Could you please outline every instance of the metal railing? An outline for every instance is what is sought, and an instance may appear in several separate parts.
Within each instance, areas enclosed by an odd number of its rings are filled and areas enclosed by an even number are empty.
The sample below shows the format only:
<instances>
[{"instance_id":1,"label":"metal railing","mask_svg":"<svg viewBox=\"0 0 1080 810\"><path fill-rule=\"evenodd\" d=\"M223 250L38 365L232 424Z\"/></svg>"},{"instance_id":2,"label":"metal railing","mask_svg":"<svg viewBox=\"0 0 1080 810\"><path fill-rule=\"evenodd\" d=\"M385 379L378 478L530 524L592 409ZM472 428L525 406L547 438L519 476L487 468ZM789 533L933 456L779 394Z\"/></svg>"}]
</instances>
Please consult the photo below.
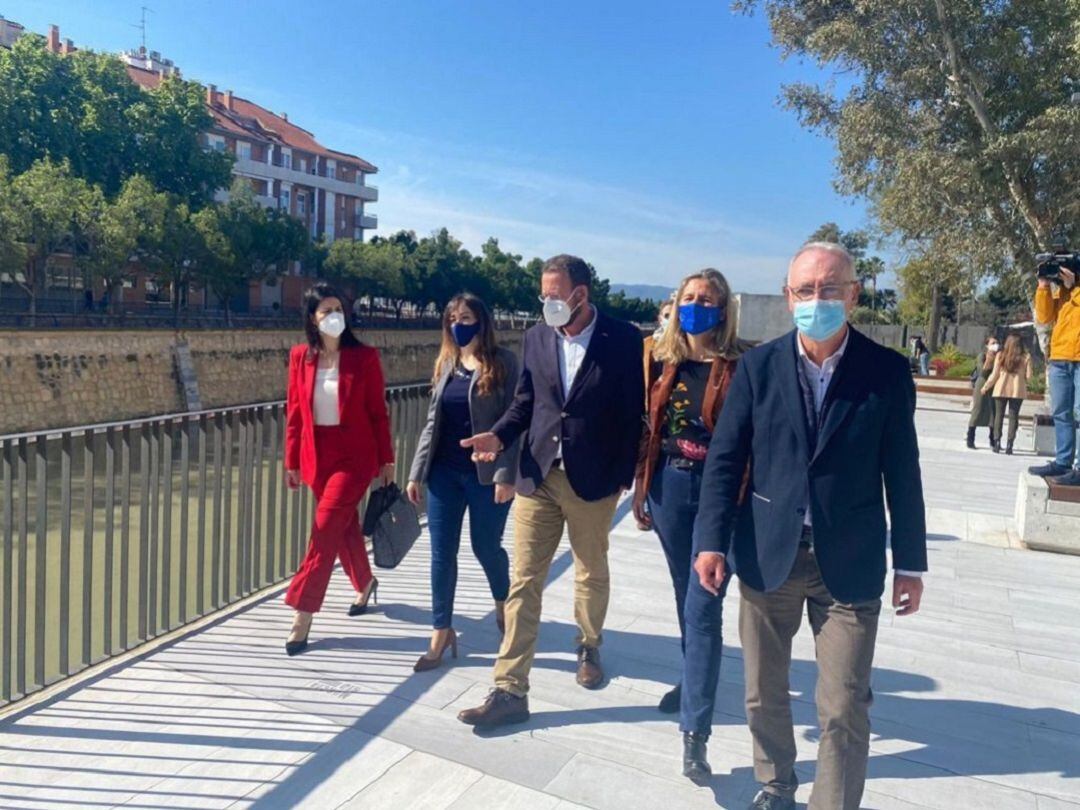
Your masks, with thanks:
<instances>
[{"instance_id":1,"label":"metal railing","mask_svg":"<svg viewBox=\"0 0 1080 810\"><path fill-rule=\"evenodd\" d=\"M273 402L0 437L0 707L97 663L292 576L305 550L314 507L310 489L288 490L283 472L285 414L283 402ZM387 389L399 483L402 487L426 414L428 385L409 385Z\"/></svg>"}]
</instances>

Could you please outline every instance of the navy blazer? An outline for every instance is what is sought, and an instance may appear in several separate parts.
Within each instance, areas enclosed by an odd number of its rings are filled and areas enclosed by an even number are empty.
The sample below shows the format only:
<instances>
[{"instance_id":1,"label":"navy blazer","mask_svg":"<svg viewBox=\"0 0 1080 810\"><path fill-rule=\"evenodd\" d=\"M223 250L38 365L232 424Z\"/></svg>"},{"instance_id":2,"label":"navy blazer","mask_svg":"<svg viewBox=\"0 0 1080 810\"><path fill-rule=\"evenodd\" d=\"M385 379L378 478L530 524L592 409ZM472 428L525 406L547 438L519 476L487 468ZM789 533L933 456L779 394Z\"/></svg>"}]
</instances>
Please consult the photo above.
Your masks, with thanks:
<instances>
[{"instance_id":1,"label":"navy blazer","mask_svg":"<svg viewBox=\"0 0 1080 810\"><path fill-rule=\"evenodd\" d=\"M516 491L528 496L542 484L552 466L561 439L563 465L575 494L587 501L596 501L632 486L643 419L644 386L643 373L643 338L635 326L597 312L595 327L582 363L569 392L564 392L560 370L558 337L554 328L540 322L525 333L521 373L512 405L492 429L507 448L524 432Z\"/></svg>"},{"instance_id":2,"label":"navy blazer","mask_svg":"<svg viewBox=\"0 0 1080 810\"><path fill-rule=\"evenodd\" d=\"M839 602L855 602L879 598L883 592L886 569L886 498L892 522L891 541L894 568L924 572L927 567L925 513L914 419L915 392L906 357L880 346L850 327L850 338L826 394L823 421L815 450L812 454L799 377L799 361L795 331L743 354L728 393L705 461L699 509L694 528L694 551L724 552L743 583L759 591L773 591L785 582L793 567L808 501L811 509L815 552L826 587ZM749 485L741 505L738 496L748 461L751 467Z\"/></svg>"}]
</instances>

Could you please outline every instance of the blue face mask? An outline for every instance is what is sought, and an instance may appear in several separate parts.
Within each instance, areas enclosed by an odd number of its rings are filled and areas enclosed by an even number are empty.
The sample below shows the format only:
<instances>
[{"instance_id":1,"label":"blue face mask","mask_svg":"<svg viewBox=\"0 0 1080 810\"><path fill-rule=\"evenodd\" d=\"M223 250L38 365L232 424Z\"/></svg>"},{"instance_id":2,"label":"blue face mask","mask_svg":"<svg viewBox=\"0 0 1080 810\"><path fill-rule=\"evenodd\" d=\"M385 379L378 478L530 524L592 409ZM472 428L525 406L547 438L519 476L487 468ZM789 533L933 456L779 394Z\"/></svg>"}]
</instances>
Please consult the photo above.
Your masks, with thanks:
<instances>
[{"instance_id":1,"label":"blue face mask","mask_svg":"<svg viewBox=\"0 0 1080 810\"><path fill-rule=\"evenodd\" d=\"M478 333L481 325L478 323L468 324L456 323L451 325L450 329L456 344L460 347L464 347L469 344Z\"/></svg>"},{"instance_id":2,"label":"blue face mask","mask_svg":"<svg viewBox=\"0 0 1080 810\"><path fill-rule=\"evenodd\" d=\"M723 319L723 310L719 307L707 306L697 303L681 304L678 309L680 326L687 334L697 335L715 328Z\"/></svg>"},{"instance_id":3,"label":"blue face mask","mask_svg":"<svg viewBox=\"0 0 1080 810\"><path fill-rule=\"evenodd\" d=\"M816 300L796 303L793 315L795 325L799 332L809 339L816 341L824 341L838 333L846 321L846 309L844 301L836 300Z\"/></svg>"}]
</instances>

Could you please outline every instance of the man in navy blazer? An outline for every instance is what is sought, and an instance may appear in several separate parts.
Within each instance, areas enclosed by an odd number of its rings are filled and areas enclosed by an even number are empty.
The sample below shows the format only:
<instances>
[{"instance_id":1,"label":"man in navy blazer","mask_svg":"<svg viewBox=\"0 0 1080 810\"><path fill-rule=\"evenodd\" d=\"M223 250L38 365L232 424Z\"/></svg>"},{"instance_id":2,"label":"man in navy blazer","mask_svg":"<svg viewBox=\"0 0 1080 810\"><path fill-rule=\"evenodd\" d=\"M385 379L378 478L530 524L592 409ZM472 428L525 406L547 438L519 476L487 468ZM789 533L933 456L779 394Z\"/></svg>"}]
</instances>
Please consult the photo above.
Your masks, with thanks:
<instances>
[{"instance_id":1,"label":"man in navy blazer","mask_svg":"<svg viewBox=\"0 0 1080 810\"><path fill-rule=\"evenodd\" d=\"M886 549L891 547L894 578L892 600L899 616L917 612L927 560L924 505L914 419L915 391L905 356L874 343L846 323L859 295L852 257L832 242L805 245L792 260L785 290L797 329L750 351L741 360L712 439L703 474L701 502L694 529L695 569L699 578L687 600L687 624L695 623L699 632L687 633L686 668L719 673L720 643L717 595L730 567L740 577L740 635L744 655L747 717L754 744L755 775L764 787L750 806L758 810L794 809L796 751L790 709L788 676L792 639L798 629L804 604L815 639L819 674L816 697L821 732L817 769L809 808L857 810L863 791L869 746L872 660L886 572ZM891 534L886 527L886 504L891 517Z\"/></svg>"},{"instance_id":2,"label":"man in navy blazer","mask_svg":"<svg viewBox=\"0 0 1080 810\"><path fill-rule=\"evenodd\" d=\"M577 684L596 689L604 680L598 649L609 600L608 535L620 493L632 486L644 414L643 338L635 326L606 316L589 303L591 268L580 258L561 254L545 263L540 277L545 322L533 327L525 334L521 375L512 405L491 431L464 440L476 461L489 461L524 433L517 482L513 567L505 611L506 631L494 672L495 687L482 706L460 712L459 719L470 725L491 727L528 719L528 680L539 632L542 590L565 525L575 563L575 618L579 628Z\"/></svg>"}]
</instances>

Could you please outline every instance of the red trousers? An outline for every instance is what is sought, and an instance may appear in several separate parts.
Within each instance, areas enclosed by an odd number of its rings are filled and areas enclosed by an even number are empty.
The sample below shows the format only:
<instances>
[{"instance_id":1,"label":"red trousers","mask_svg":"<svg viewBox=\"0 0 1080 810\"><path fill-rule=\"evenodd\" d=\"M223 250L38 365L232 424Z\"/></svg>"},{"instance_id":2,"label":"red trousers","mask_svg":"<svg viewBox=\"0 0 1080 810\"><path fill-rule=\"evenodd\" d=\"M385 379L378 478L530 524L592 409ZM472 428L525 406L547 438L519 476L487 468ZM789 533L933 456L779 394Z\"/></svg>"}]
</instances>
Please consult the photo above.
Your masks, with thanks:
<instances>
[{"instance_id":1,"label":"red trousers","mask_svg":"<svg viewBox=\"0 0 1080 810\"><path fill-rule=\"evenodd\" d=\"M336 558L340 558L344 570L357 592L363 592L373 577L359 521L358 507L371 481L370 476L356 472L356 462L340 451L343 444L339 439L339 427L315 426L316 474L313 489L317 504L307 552L285 595L285 602L296 610L313 613L320 611Z\"/></svg>"}]
</instances>

